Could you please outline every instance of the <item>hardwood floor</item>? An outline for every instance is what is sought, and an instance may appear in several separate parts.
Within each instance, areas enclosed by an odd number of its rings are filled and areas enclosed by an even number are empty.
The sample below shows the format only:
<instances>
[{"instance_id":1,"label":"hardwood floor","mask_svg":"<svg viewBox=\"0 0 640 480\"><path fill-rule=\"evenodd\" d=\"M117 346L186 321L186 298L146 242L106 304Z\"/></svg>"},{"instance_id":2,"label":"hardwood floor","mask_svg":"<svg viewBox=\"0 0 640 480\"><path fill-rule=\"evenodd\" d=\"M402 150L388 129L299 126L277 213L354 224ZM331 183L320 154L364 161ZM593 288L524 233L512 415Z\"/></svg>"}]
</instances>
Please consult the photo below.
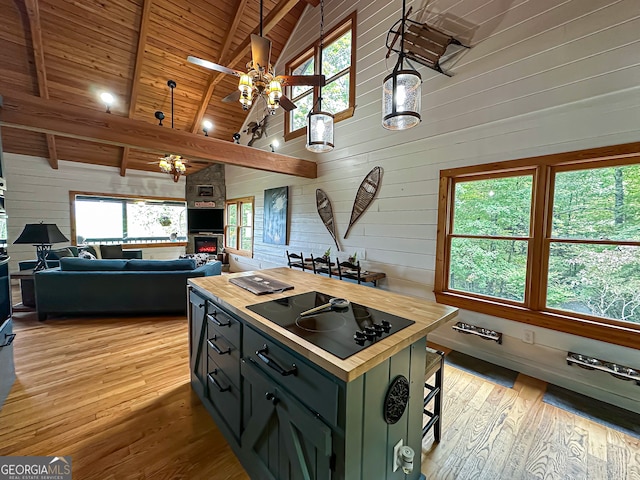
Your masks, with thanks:
<instances>
[{"instance_id":1,"label":"hardwood floor","mask_svg":"<svg viewBox=\"0 0 640 480\"><path fill-rule=\"evenodd\" d=\"M232 480L248 478L211 419L189 386L187 324L184 318L169 317L129 318L52 319L40 324L33 314L18 313L14 317L16 339L14 343L18 379L0 413L0 455L72 455L73 477L80 480L150 479L199 479ZM422 470L429 479L640 479L640 441L540 402L545 386L543 382L521 375L513 389L498 386L447 365L445 372L445 404L442 441L434 446L430 433L424 440Z\"/></svg>"},{"instance_id":2,"label":"hardwood floor","mask_svg":"<svg viewBox=\"0 0 640 480\"><path fill-rule=\"evenodd\" d=\"M547 383L520 373L513 388L506 388L445 364L443 422L441 442L434 445L432 430L423 441L422 472L430 479L442 480L483 479L489 480L504 479L611 480L640 480L640 440L582 417L542 402Z\"/></svg>"}]
</instances>

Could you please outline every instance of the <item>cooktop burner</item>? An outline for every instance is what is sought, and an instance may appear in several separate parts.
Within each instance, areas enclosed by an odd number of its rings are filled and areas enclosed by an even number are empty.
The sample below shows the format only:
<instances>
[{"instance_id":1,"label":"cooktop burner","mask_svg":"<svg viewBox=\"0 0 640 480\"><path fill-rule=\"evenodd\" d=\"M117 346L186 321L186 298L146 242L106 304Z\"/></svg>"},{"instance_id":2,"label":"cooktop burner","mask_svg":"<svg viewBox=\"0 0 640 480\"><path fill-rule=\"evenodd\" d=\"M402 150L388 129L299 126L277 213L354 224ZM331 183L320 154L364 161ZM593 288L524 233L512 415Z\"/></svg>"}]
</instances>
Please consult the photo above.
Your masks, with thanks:
<instances>
[{"instance_id":1,"label":"cooktop burner","mask_svg":"<svg viewBox=\"0 0 640 480\"><path fill-rule=\"evenodd\" d=\"M303 312L328 303L332 296L318 292L310 292L248 306L247 308L317 346L342 359L346 358L416 322L352 302L345 308L328 309L306 316L299 315Z\"/></svg>"}]
</instances>

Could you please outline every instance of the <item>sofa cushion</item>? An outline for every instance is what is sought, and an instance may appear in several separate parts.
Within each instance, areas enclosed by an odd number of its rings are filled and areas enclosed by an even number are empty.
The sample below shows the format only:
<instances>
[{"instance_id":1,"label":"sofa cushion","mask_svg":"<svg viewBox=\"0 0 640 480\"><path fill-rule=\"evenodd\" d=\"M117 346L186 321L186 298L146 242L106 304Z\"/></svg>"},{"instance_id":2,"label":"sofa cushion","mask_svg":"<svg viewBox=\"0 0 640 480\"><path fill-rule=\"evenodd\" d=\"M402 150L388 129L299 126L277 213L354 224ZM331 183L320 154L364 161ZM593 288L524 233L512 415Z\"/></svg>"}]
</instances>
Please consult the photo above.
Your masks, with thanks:
<instances>
[{"instance_id":1,"label":"sofa cushion","mask_svg":"<svg viewBox=\"0 0 640 480\"><path fill-rule=\"evenodd\" d=\"M98 253L94 246L90 245L84 245L80 247L78 247L78 252L79 250L78 256L80 256L80 252L87 252L92 254L96 259L99 258Z\"/></svg>"},{"instance_id":2,"label":"sofa cushion","mask_svg":"<svg viewBox=\"0 0 640 480\"><path fill-rule=\"evenodd\" d=\"M194 259L196 268L197 268L208 263L209 259L209 254L205 253L196 253L194 254L188 254L180 255L179 259Z\"/></svg>"},{"instance_id":3,"label":"sofa cushion","mask_svg":"<svg viewBox=\"0 0 640 480\"><path fill-rule=\"evenodd\" d=\"M83 259L96 260L97 258L96 256L87 250L83 250L79 251L78 257Z\"/></svg>"},{"instance_id":4,"label":"sofa cushion","mask_svg":"<svg viewBox=\"0 0 640 480\"><path fill-rule=\"evenodd\" d=\"M106 260L91 260L80 258L70 258L66 257L60 259L60 270L65 271L112 271L125 270L127 264L127 260L110 259Z\"/></svg>"},{"instance_id":5,"label":"sofa cushion","mask_svg":"<svg viewBox=\"0 0 640 480\"><path fill-rule=\"evenodd\" d=\"M48 254L46 259L55 260L68 257L75 257L74 253L70 248L66 247L58 249L52 249Z\"/></svg>"},{"instance_id":6,"label":"sofa cushion","mask_svg":"<svg viewBox=\"0 0 640 480\"><path fill-rule=\"evenodd\" d=\"M122 259L123 257L122 248L122 244L117 244L113 245L100 245L101 257L103 259Z\"/></svg>"},{"instance_id":7,"label":"sofa cushion","mask_svg":"<svg viewBox=\"0 0 640 480\"><path fill-rule=\"evenodd\" d=\"M190 270L195 269L195 260L191 259L163 260L148 260L133 259L128 260L126 269L136 271L167 271Z\"/></svg>"}]
</instances>

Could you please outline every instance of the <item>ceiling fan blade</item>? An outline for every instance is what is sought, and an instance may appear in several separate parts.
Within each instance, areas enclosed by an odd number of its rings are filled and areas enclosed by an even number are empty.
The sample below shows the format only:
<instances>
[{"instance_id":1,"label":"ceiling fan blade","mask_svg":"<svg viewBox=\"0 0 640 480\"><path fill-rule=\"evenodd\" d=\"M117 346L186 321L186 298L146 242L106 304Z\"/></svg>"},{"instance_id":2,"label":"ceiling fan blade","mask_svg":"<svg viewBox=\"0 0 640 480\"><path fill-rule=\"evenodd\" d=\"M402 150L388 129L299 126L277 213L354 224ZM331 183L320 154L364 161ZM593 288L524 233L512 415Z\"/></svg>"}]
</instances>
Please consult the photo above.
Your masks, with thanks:
<instances>
[{"instance_id":1,"label":"ceiling fan blade","mask_svg":"<svg viewBox=\"0 0 640 480\"><path fill-rule=\"evenodd\" d=\"M228 103L238 102L240 99L241 92L238 90L236 90L231 93L222 99L223 102Z\"/></svg>"},{"instance_id":2,"label":"ceiling fan blade","mask_svg":"<svg viewBox=\"0 0 640 480\"><path fill-rule=\"evenodd\" d=\"M270 55L271 51L271 42L269 39L251 33L251 45L253 66L256 70L260 69L263 73L268 72L269 68Z\"/></svg>"},{"instance_id":3,"label":"ceiling fan blade","mask_svg":"<svg viewBox=\"0 0 640 480\"><path fill-rule=\"evenodd\" d=\"M244 73L224 66L196 57L192 56L188 56L187 60L191 63L201 66L205 68L227 74L233 75L239 77Z\"/></svg>"},{"instance_id":4,"label":"ceiling fan blade","mask_svg":"<svg viewBox=\"0 0 640 480\"><path fill-rule=\"evenodd\" d=\"M325 85L325 75L279 75L275 78L284 86L316 86L321 87Z\"/></svg>"},{"instance_id":5,"label":"ceiling fan blade","mask_svg":"<svg viewBox=\"0 0 640 480\"><path fill-rule=\"evenodd\" d=\"M287 112L297 108L297 106L289 99L285 96L281 94L279 101L279 105Z\"/></svg>"}]
</instances>

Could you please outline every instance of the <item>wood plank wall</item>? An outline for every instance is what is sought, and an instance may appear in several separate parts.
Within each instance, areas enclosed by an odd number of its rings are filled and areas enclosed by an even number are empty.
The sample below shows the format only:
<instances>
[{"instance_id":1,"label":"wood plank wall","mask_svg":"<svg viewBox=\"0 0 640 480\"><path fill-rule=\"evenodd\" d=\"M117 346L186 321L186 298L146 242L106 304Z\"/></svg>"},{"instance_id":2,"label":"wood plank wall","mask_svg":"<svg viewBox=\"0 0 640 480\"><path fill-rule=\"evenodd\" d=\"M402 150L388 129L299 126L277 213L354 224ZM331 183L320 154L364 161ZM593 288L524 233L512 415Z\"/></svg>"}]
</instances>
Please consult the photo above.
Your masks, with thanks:
<instances>
[{"instance_id":1,"label":"wood plank wall","mask_svg":"<svg viewBox=\"0 0 640 480\"><path fill-rule=\"evenodd\" d=\"M16 245L12 243L20 234L25 224L44 222L57 224L63 234L70 239L70 222L69 191L79 191L184 198L185 190L184 177L176 184L167 174L136 171L132 171L125 177L120 177L117 169L96 165L62 161L58 170L49 169L47 159L7 153L3 154L3 172L7 181L6 206L8 214L8 252L10 256L10 271L18 270L17 261L35 259L35 247L28 245ZM160 247L143 249L143 258L169 259L178 257L184 251L184 247ZM60 248L68 244L57 244L52 248Z\"/></svg>"},{"instance_id":2,"label":"wood plank wall","mask_svg":"<svg viewBox=\"0 0 640 480\"><path fill-rule=\"evenodd\" d=\"M318 161L318 179L306 180L231 167L226 167L227 197L256 196L254 260L232 257L232 267L240 270L286 264L285 249L319 255L334 244L315 211L315 189L324 188L332 202L344 255L357 251L366 269L386 271L387 278L380 287L432 299L435 260L438 178L440 169L616 144L640 140L640 3L635 0L535 1L514 1L434 0L419 17L456 33L474 48L444 62L442 67L454 75L450 79L419 65L423 77L422 124L409 131L390 133L381 128L381 85L384 76L394 67L394 57L384 64L386 32L400 16L399 3L335 0L325 6L325 28L329 28L357 8L357 105L354 117L336 125L334 152L316 156L305 151L303 137L283 144L283 112L270 119L267 137L253 145L266 150L273 139L280 139L282 153ZM523 324L463 311L459 319L504 332L503 346L454 333L448 325L438 330L431 338L447 346L639 412L638 387L605 374L568 367L563 359L569 349L639 368L637 351L534 327L536 345L522 343ZM287 248L262 243L263 190L289 185L290 233ZM346 241L342 239L347 226L356 189L368 171L379 164L385 171L377 200L355 226ZM281 57L278 68L319 35L319 9L307 8ZM409 2L417 12L426 2ZM252 111L247 120L254 120L258 113Z\"/></svg>"}]
</instances>

